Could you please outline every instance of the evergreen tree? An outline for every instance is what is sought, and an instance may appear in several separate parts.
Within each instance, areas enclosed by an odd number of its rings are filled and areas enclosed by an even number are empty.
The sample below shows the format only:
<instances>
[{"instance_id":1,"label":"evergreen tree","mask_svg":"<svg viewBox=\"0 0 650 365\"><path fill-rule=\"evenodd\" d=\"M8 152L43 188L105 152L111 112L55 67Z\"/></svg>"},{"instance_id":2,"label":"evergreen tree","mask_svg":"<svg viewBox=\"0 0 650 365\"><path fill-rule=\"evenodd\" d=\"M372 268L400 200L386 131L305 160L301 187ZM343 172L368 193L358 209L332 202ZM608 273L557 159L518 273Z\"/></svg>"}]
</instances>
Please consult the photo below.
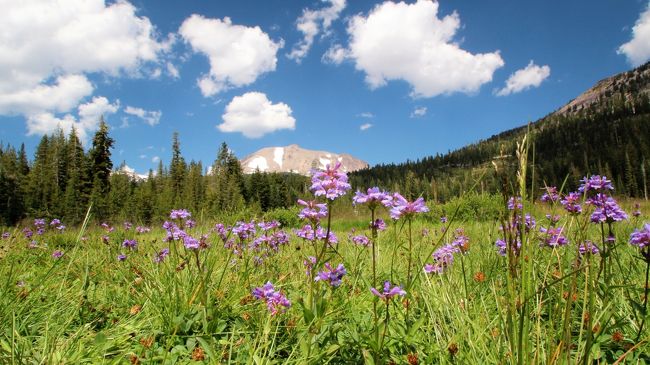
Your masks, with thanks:
<instances>
[{"instance_id":1,"label":"evergreen tree","mask_svg":"<svg viewBox=\"0 0 650 365\"><path fill-rule=\"evenodd\" d=\"M170 166L171 190L173 204L177 206L181 204L181 199L183 195L183 189L187 166L181 154L180 147L180 143L177 132L174 132L173 136L172 151L172 158Z\"/></svg>"},{"instance_id":2,"label":"evergreen tree","mask_svg":"<svg viewBox=\"0 0 650 365\"><path fill-rule=\"evenodd\" d=\"M108 134L109 130L107 125L102 117L100 121L100 126L93 139L92 146L89 153L90 171L89 175L92 180L92 190L90 199L93 205L93 210L98 219L106 219L109 215L108 195L110 191L110 176L113 166L111 159L111 151L114 141Z\"/></svg>"}]
</instances>

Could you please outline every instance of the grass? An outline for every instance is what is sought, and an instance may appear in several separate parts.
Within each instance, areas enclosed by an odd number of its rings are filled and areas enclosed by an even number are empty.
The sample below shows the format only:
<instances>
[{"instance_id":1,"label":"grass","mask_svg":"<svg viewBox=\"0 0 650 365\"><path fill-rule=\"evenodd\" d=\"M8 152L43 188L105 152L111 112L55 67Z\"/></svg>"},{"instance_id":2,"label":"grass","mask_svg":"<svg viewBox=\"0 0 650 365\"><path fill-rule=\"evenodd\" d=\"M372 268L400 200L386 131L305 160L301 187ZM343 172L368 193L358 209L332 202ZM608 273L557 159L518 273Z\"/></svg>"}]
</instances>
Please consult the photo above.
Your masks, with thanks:
<instances>
[{"instance_id":1,"label":"grass","mask_svg":"<svg viewBox=\"0 0 650 365\"><path fill-rule=\"evenodd\" d=\"M10 229L11 237L0 241L0 363L14 364L229 363L277 364L438 363L650 363L649 329L638 330L647 314L642 305L646 266L637 249L627 243L631 231L642 226L643 221L635 218L615 225L609 278L595 277L601 257L591 256L591 264L578 260L577 244L587 238L600 244L600 228L596 225L579 226L579 220L565 215L559 223L567 228L568 246L555 248L538 248L541 234L533 230L525 239L530 248L517 265L528 265L530 272L513 271L509 259L498 255L494 242L502 236L498 222L452 221L446 225L415 219L413 223L413 279L407 295L384 303L372 295L372 249L351 244L347 237L352 228L363 234L370 214L363 207L334 220L332 227L340 242L325 254L323 262L343 263L348 271L338 289L309 280L302 262L319 248L292 235L291 241L256 265L254 251L234 256L207 224L189 230L195 238L207 233L209 246L196 256L180 243L163 243L166 233L159 227L144 235L118 228L109 234L109 243L101 241L106 232L96 225L60 233L49 230L42 236L35 236L39 246L30 249L19 228ZM377 244L377 280L407 285L408 226L398 221L379 234ZM432 261L431 252L451 240L456 228L462 228L471 241L466 255L458 254L442 274L426 275L421 268ZM270 281L293 303L290 309L275 316L270 315L265 304L250 295L252 289ZM125 238L136 238L139 249L128 252L120 245ZM540 227L548 210L535 206L532 210ZM152 260L164 246L172 251L162 263ZM56 249L65 251L59 260L51 256ZM129 256L122 263L116 259L121 252ZM526 291L519 290L524 280L529 280ZM380 344L375 333L386 334Z\"/></svg>"}]
</instances>

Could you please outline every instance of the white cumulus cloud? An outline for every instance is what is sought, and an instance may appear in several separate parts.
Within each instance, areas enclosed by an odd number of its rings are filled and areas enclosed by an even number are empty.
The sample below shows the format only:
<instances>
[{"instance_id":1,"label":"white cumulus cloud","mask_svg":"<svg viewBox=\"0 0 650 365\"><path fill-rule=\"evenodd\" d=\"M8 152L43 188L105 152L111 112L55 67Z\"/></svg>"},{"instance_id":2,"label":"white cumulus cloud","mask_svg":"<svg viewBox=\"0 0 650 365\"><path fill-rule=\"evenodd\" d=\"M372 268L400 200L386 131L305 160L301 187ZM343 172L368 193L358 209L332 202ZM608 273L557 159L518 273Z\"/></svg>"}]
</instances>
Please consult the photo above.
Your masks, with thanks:
<instances>
[{"instance_id":1,"label":"white cumulus cloud","mask_svg":"<svg viewBox=\"0 0 650 365\"><path fill-rule=\"evenodd\" d=\"M159 110L157 111L151 111L145 110L141 108L129 106L125 106L124 113L135 116L141 119L150 126L154 126L158 124L163 113Z\"/></svg>"},{"instance_id":2,"label":"white cumulus cloud","mask_svg":"<svg viewBox=\"0 0 650 365\"><path fill-rule=\"evenodd\" d=\"M279 103L273 104L264 93L256 92L249 92L239 96L235 96L225 109L225 113L222 115L223 123L218 125L218 129L223 132L240 132L245 136L249 138L259 138L268 133L282 129L295 130L295 118L291 116L292 110L286 103Z\"/></svg>"},{"instance_id":3,"label":"white cumulus cloud","mask_svg":"<svg viewBox=\"0 0 650 365\"><path fill-rule=\"evenodd\" d=\"M360 128L361 131L364 131L372 127L374 125L370 123L365 123L361 125Z\"/></svg>"},{"instance_id":4,"label":"white cumulus cloud","mask_svg":"<svg viewBox=\"0 0 650 365\"><path fill-rule=\"evenodd\" d=\"M92 94L93 87L89 80L83 75L74 74L72 75L58 76L54 82L50 84L41 84L39 83L25 87L16 87L18 89L2 91L2 86L0 86L0 114L7 115L29 115L45 111L62 112L66 112L77 106L82 99Z\"/></svg>"},{"instance_id":5,"label":"white cumulus cloud","mask_svg":"<svg viewBox=\"0 0 650 365\"><path fill-rule=\"evenodd\" d=\"M327 50L325 54L322 57L322 61L325 63L329 63L339 65L349 57L349 51L345 48L338 44L335 44Z\"/></svg>"},{"instance_id":6,"label":"white cumulus cloud","mask_svg":"<svg viewBox=\"0 0 650 365\"><path fill-rule=\"evenodd\" d=\"M327 33L333 21L337 19L346 5L346 0L322 0L322 2L329 3L329 7L323 8L318 10L304 9L302 14L298 19L296 23L296 27L303 35L303 39L295 45L287 56L299 63L308 53L313 43L315 38L321 31Z\"/></svg>"},{"instance_id":7,"label":"white cumulus cloud","mask_svg":"<svg viewBox=\"0 0 650 365\"><path fill-rule=\"evenodd\" d=\"M367 16L361 15L354 16L350 22L347 30L350 37L348 56L354 61L356 68L366 73L366 81L371 88L381 87L391 80L405 80L412 88L411 97L430 97L457 92L470 93L476 92L484 84L491 81L495 70L503 66L504 62L498 52L473 54L463 49L454 41L454 37L461 26L460 17L456 12L438 19L438 3L426 0L419 0L411 5L403 2L397 3L387 1L375 7Z\"/></svg>"},{"instance_id":8,"label":"white cumulus cloud","mask_svg":"<svg viewBox=\"0 0 650 365\"><path fill-rule=\"evenodd\" d=\"M630 63L636 66L642 64L650 59L650 3L643 13L642 13L632 29L632 39L628 42L620 46L616 53L620 54L624 54Z\"/></svg>"},{"instance_id":9,"label":"white cumulus cloud","mask_svg":"<svg viewBox=\"0 0 650 365\"><path fill-rule=\"evenodd\" d=\"M283 41L275 42L264 32L258 26L250 27L239 25L233 25L231 19L226 16L223 20L206 18L200 15L194 14L185 20L178 31L183 39L190 44L194 52L200 53L208 57L210 65L210 71L199 79L197 83L203 95L208 97L233 87L239 87L251 84L261 75L276 69L277 57L277 52L283 45Z\"/></svg>"},{"instance_id":10,"label":"white cumulus cloud","mask_svg":"<svg viewBox=\"0 0 650 365\"><path fill-rule=\"evenodd\" d=\"M73 127L75 128L79 137L83 143L87 141L90 133L97 130L102 116L116 113L119 108L119 101L111 104L106 97L101 96L93 98L90 102L79 105L77 109L78 118L69 113L60 118L49 112L40 112L31 114L27 116L27 123L28 135L35 135L50 134L60 128L67 133Z\"/></svg>"},{"instance_id":11,"label":"white cumulus cloud","mask_svg":"<svg viewBox=\"0 0 650 365\"><path fill-rule=\"evenodd\" d=\"M127 1L122 0L106 4L104 0L76 0L56 1L23 0L19 1L2 1L0 16L1 31L0 36L0 115L25 115L29 134L44 133L52 129L46 126L55 124L70 125L83 122L84 117L80 115L80 122L72 115L57 117L56 113L66 113L72 110L93 93L94 87L88 79L86 74L99 73L112 76L143 74L142 69L146 64L157 64L162 55L169 51L173 41L173 37L166 41L159 41L154 27L147 17L137 16L135 7ZM101 99L96 99L79 107L81 113L90 104L94 105Z\"/></svg>"},{"instance_id":12,"label":"white cumulus cloud","mask_svg":"<svg viewBox=\"0 0 650 365\"><path fill-rule=\"evenodd\" d=\"M427 107L417 107L411 112L410 117L411 118L420 118L426 115L427 111Z\"/></svg>"},{"instance_id":13,"label":"white cumulus cloud","mask_svg":"<svg viewBox=\"0 0 650 365\"><path fill-rule=\"evenodd\" d=\"M533 87L539 87L542 82L549 76L551 71L549 65L539 66L534 64L532 59L525 68L517 70L517 71L510 75L506 82L506 86L496 92L496 96L505 96L513 93L517 93Z\"/></svg>"}]
</instances>

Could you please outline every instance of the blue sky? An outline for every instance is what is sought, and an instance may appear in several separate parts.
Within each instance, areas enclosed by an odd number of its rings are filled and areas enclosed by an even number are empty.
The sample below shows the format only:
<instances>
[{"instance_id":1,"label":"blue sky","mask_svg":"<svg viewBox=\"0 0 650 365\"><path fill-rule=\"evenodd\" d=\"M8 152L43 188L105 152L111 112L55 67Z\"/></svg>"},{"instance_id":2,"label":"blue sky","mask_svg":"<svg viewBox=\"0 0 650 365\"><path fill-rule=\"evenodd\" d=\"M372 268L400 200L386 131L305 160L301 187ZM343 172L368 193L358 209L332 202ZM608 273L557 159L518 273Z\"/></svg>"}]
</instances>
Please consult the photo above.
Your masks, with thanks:
<instances>
[{"instance_id":1,"label":"blue sky","mask_svg":"<svg viewBox=\"0 0 650 365\"><path fill-rule=\"evenodd\" d=\"M569 101L601 79L643 63L650 58L650 14L647 1L626 0L568 1L411 1L403 3L351 0L303 1L98 1L67 0L59 3L31 0L2 4L0 50L0 142L17 145L24 142L31 157L42 134L75 126L87 142L96 129L99 116L104 115L116 143L112 158L117 166L122 160L141 174L157 166L158 159L169 162L172 133L178 130L184 158L211 164L223 140L241 158L263 147L298 144L306 148L349 153L372 164L406 161L452 150L544 116Z\"/></svg>"}]
</instances>

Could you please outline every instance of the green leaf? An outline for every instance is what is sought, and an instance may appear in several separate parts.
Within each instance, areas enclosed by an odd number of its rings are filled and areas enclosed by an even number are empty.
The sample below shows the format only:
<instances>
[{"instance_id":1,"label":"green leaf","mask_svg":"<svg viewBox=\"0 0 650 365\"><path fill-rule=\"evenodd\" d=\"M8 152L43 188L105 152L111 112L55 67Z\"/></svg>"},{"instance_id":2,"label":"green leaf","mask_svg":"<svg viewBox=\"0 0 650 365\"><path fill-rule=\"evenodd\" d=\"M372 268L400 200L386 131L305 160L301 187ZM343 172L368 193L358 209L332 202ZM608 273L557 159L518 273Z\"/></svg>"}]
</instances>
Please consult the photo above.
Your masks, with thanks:
<instances>
[{"instance_id":1,"label":"green leaf","mask_svg":"<svg viewBox=\"0 0 650 365\"><path fill-rule=\"evenodd\" d=\"M95 345L100 346L102 346L107 340L107 339L106 335L102 332L98 332L95 337L94 341Z\"/></svg>"},{"instance_id":2,"label":"green leaf","mask_svg":"<svg viewBox=\"0 0 650 365\"><path fill-rule=\"evenodd\" d=\"M196 339L199 343L204 351L208 354L209 358L214 362L217 358L213 350L213 348L205 339L201 337L197 337Z\"/></svg>"}]
</instances>

